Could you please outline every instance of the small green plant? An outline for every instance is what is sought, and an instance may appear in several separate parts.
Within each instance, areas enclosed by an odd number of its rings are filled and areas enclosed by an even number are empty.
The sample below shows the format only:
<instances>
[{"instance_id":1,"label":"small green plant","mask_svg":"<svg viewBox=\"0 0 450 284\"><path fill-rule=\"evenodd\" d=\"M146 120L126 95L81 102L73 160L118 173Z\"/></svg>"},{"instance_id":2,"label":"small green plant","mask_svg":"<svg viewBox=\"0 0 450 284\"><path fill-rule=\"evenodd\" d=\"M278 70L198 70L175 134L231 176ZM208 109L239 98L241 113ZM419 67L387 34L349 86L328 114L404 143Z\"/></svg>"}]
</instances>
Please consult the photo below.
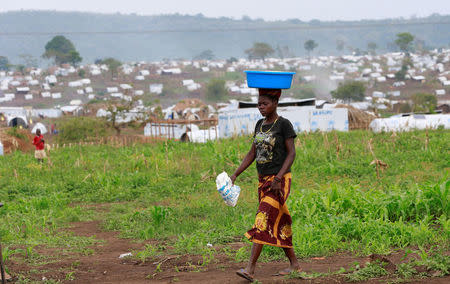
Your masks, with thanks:
<instances>
[{"instance_id":1,"label":"small green plant","mask_svg":"<svg viewBox=\"0 0 450 284\"><path fill-rule=\"evenodd\" d=\"M135 257L140 260L143 263L145 263L147 259L152 258L159 255L160 253L157 248L151 245L152 244L147 244L143 250L139 251L136 253L133 254L137 256Z\"/></svg>"},{"instance_id":2,"label":"small green plant","mask_svg":"<svg viewBox=\"0 0 450 284\"><path fill-rule=\"evenodd\" d=\"M70 281L76 280L75 279L75 275L74 277L75 272L73 270L72 272L68 272L65 277L65 280Z\"/></svg>"},{"instance_id":3,"label":"small green plant","mask_svg":"<svg viewBox=\"0 0 450 284\"><path fill-rule=\"evenodd\" d=\"M169 212L169 209L161 206L153 206L152 211L151 209L151 214L153 222L156 226L160 226L167 216Z\"/></svg>"},{"instance_id":4,"label":"small green plant","mask_svg":"<svg viewBox=\"0 0 450 284\"><path fill-rule=\"evenodd\" d=\"M23 140L27 140L27 136L24 134L19 132L17 127L11 127L13 128L9 128L6 132L9 136L12 136Z\"/></svg>"},{"instance_id":5,"label":"small green plant","mask_svg":"<svg viewBox=\"0 0 450 284\"><path fill-rule=\"evenodd\" d=\"M424 265L426 266L428 270L432 270L437 271L441 275L439 276L444 276L450 274L450 255L448 255L444 252L432 252L426 255L423 253L420 254L421 258L420 260L416 261L417 266L418 265Z\"/></svg>"},{"instance_id":6,"label":"small green plant","mask_svg":"<svg viewBox=\"0 0 450 284\"><path fill-rule=\"evenodd\" d=\"M414 267L413 263L409 262L405 263L401 263L397 265L396 275L400 278L404 278L407 279L411 278L415 275L417 274L417 270Z\"/></svg>"},{"instance_id":7,"label":"small green plant","mask_svg":"<svg viewBox=\"0 0 450 284\"><path fill-rule=\"evenodd\" d=\"M351 282L364 281L369 279L376 278L383 276L388 275L388 272L382 267L386 264L385 263L381 263L378 261L374 261L376 262L368 262L365 267L355 271L351 274L347 275L347 280Z\"/></svg>"},{"instance_id":8,"label":"small green plant","mask_svg":"<svg viewBox=\"0 0 450 284\"><path fill-rule=\"evenodd\" d=\"M155 269L155 273L159 273L163 271L162 270L161 267L162 263L158 263Z\"/></svg>"}]
</instances>

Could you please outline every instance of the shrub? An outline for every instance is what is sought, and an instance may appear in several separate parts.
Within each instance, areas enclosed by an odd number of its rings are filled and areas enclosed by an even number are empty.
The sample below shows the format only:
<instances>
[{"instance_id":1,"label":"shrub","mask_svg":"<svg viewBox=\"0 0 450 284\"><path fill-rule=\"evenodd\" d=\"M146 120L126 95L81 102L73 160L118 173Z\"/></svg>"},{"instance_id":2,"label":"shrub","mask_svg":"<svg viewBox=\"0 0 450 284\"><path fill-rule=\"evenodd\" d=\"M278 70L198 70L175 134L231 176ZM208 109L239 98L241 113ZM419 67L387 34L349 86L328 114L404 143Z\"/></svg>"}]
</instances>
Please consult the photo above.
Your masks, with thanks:
<instances>
[{"instance_id":1,"label":"shrub","mask_svg":"<svg viewBox=\"0 0 450 284\"><path fill-rule=\"evenodd\" d=\"M62 120L59 124L59 128L60 132L57 138L57 143L64 143L84 141L91 141L95 138L104 137L110 134L110 131L106 122L106 121L101 119L88 117L74 117Z\"/></svg>"}]
</instances>

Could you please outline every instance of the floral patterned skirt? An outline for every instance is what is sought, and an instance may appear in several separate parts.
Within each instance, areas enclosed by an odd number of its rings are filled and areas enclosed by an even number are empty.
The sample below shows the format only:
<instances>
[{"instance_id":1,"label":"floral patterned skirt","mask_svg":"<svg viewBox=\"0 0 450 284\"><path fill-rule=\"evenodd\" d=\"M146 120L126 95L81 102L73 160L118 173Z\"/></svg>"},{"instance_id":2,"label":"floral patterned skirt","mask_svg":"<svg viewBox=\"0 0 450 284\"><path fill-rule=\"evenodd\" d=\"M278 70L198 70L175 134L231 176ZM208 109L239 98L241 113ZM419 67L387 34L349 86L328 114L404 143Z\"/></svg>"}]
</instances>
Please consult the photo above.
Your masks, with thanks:
<instances>
[{"instance_id":1,"label":"floral patterned skirt","mask_svg":"<svg viewBox=\"0 0 450 284\"><path fill-rule=\"evenodd\" d=\"M279 194L271 189L271 184L275 175L260 176L259 179L258 193L259 199L259 207L256 216L254 225L245 235L249 240L255 243L287 248L292 248L292 220L286 204L286 201L289 196L292 176L291 173L286 173L281 182L282 194Z\"/></svg>"}]
</instances>

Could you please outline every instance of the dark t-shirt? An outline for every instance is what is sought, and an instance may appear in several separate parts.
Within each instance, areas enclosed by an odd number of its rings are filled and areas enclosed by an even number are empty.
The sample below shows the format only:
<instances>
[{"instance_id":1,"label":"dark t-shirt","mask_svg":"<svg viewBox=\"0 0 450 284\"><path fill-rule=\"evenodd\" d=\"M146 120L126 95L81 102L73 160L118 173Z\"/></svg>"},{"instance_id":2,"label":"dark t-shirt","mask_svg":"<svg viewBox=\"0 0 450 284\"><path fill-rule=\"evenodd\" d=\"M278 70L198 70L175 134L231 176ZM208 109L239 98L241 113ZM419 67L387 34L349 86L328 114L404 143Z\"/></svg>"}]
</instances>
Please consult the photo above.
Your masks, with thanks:
<instances>
[{"instance_id":1,"label":"dark t-shirt","mask_svg":"<svg viewBox=\"0 0 450 284\"><path fill-rule=\"evenodd\" d=\"M255 144L256 150L256 166L259 175L276 175L280 170L287 156L287 150L285 144L285 140L288 138L295 138L296 134L290 121L280 116L276 122L268 125L262 125L264 119L260 119L255 126L254 139L253 143ZM287 172L291 172L289 168Z\"/></svg>"}]
</instances>

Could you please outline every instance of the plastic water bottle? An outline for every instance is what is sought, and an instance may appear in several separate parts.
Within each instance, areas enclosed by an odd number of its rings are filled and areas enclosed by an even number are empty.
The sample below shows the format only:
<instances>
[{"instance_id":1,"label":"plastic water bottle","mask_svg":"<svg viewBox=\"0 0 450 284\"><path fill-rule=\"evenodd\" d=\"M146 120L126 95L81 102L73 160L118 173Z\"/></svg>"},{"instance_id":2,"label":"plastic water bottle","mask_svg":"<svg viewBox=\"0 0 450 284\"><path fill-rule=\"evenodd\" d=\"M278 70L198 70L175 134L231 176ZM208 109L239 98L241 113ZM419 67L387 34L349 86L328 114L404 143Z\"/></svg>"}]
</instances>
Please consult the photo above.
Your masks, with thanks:
<instances>
[{"instance_id":1,"label":"plastic water bottle","mask_svg":"<svg viewBox=\"0 0 450 284\"><path fill-rule=\"evenodd\" d=\"M235 185L233 185L230 178L229 177L226 172L222 172L224 173L219 174L216 180L217 189L219 193L223 199L226 204L233 207L236 206L239 196L241 190L239 186Z\"/></svg>"},{"instance_id":2,"label":"plastic water bottle","mask_svg":"<svg viewBox=\"0 0 450 284\"><path fill-rule=\"evenodd\" d=\"M0 156L3 156L4 154L3 144L2 144L0 140Z\"/></svg>"}]
</instances>

